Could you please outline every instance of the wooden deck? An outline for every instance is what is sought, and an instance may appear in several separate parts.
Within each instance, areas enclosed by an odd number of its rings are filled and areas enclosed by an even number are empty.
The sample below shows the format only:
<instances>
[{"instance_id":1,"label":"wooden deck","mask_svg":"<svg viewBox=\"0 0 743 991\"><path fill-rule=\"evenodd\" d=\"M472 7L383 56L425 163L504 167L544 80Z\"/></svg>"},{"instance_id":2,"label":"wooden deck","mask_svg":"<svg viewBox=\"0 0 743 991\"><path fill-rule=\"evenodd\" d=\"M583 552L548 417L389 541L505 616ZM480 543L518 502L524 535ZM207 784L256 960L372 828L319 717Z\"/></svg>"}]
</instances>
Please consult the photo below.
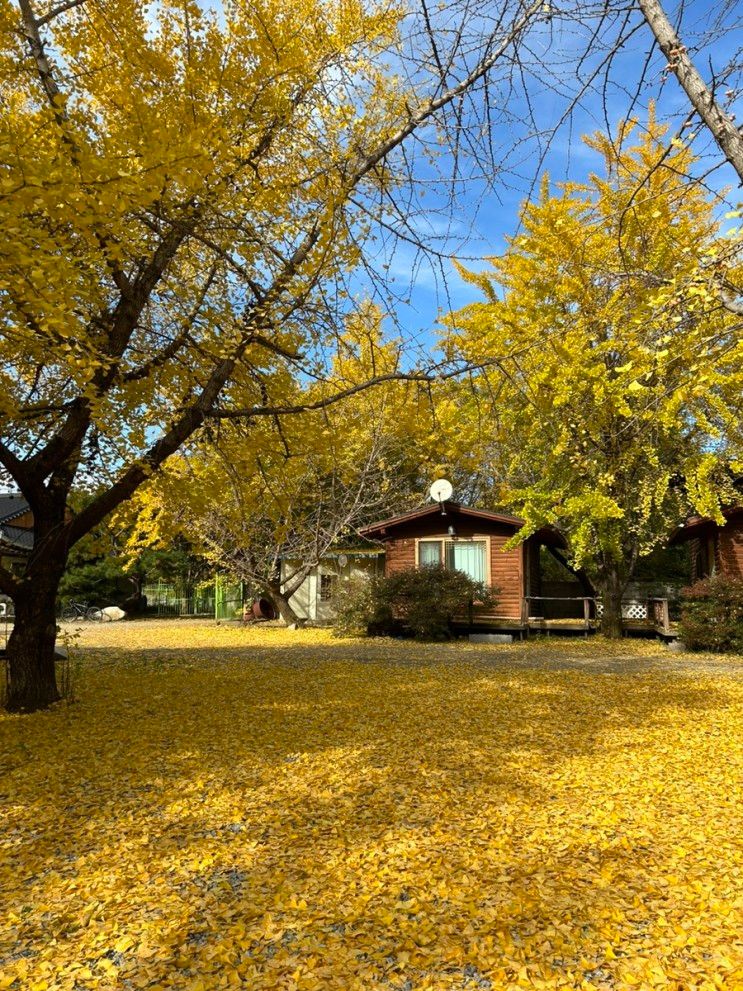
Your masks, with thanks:
<instances>
[{"instance_id":1,"label":"wooden deck","mask_svg":"<svg viewBox=\"0 0 743 991\"><path fill-rule=\"evenodd\" d=\"M483 631L511 633L522 638L531 634L582 634L586 636L598 632L600 625L600 605L594 597L573 598L553 598L528 596L523 601L521 619L486 616L479 617L475 614L471 626ZM667 639L674 639L677 635L676 625L670 621L668 599L652 598L642 602L638 601L625 604L630 615L623 617L623 627L626 634L652 634ZM576 607L575 612L582 612L582 616L567 618L548 618L534 613L545 611L545 603L558 602Z\"/></svg>"}]
</instances>

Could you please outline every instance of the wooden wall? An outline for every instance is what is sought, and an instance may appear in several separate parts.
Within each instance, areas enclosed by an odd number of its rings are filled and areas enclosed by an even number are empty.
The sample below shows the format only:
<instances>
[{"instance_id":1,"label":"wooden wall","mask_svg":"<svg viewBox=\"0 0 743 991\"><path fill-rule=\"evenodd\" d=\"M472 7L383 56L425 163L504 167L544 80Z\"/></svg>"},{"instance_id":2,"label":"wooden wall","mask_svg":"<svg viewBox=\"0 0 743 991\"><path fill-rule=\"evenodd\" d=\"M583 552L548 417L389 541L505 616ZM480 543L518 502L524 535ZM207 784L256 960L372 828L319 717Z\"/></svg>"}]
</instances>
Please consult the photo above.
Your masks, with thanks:
<instances>
[{"instance_id":1,"label":"wooden wall","mask_svg":"<svg viewBox=\"0 0 743 991\"><path fill-rule=\"evenodd\" d=\"M447 527L453 523L458 537L464 539L490 537L490 572L492 584L499 589L497 606L486 614L477 612L477 619L498 618L516 620L520 619L524 585L523 560L523 547L503 552L503 548L515 531L505 524L457 516L451 513L446 516L437 515L414 521L404 527L396 526L393 538L385 540L385 575L387 575L416 566L416 538L436 538L447 539Z\"/></svg>"},{"instance_id":2,"label":"wooden wall","mask_svg":"<svg viewBox=\"0 0 743 991\"><path fill-rule=\"evenodd\" d=\"M743 510L735 512L724 526L720 528L711 523L697 529L694 537L689 539L689 544L692 582L709 575L714 568L715 573L743 579Z\"/></svg>"},{"instance_id":3,"label":"wooden wall","mask_svg":"<svg viewBox=\"0 0 743 991\"><path fill-rule=\"evenodd\" d=\"M733 516L724 527L719 530L717 544L717 565L720 572L734 578L743 578L743 512Z\"/></svg>"}]
</instances>

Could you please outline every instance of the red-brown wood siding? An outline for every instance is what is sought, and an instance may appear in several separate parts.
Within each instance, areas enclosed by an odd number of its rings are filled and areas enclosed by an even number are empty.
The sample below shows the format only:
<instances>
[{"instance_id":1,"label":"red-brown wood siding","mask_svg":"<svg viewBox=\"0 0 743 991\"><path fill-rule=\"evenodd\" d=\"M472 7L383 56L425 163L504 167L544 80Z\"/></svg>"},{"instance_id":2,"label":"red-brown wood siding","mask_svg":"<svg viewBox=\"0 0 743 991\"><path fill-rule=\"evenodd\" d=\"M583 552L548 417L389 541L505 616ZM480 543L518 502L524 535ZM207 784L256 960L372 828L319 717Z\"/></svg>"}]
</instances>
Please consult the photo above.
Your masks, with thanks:
<instances>
[{"instance_id":1,"label":"red-brown wood siding","mask_svg":"<svg viewBox=\"0 0 743 991\"><path fill-rule=\"evenodd\" d=\"M457 537L464 539L488 537L490 541L490 576L492 585L498 589L497 606L486 614L478 613L478 619L491 617L516 620L520 619L524 591L523 546L503 552L503 548L515 531L504 524L480 520L470 520L458 515L454 517L437 515L413 522L405 528L397 527L398 532L393 539L385 540L385 576L416 566L416 540L430 538L448 539L446 531L452 521L456 528Z\"/></svg>"},{"instance_id":2,"label":"red-brown wood siding","mask_svg":"<svg viewBox=\"0 0 743 991\"><path fill-rule=\"evenodd\" d=\"M385 575L387 576L416 566L416 547L415 538L402 538L385 542Z\"/></svg>"},{"instance_id":3,"label":"red-brown wood siding","mask_svg":"<svg viewBox=\"0 0 743 991\"><path fill-rule=\"evenodd\" d=\"M733 517L724 527L719 530L717 537L717 565L720 572L733 578L743 578L743 513Z\"/></svg>"},{"instance_id":4,"label":"red-brown wood siding","mask_svg":"<svg viewBox=\"0 0 743 991\"><path fill-rule=\"evenodd\" d=\"M688 540L689 550L690 569L691 581L694 582L700 578L700 539L695 537Z\"/></svg>"},{"instance_id":5,"label":"red-brown wood siding","mask_svg":"<svg viewBox=\"0 0 743 991\"><path fill-rule=\"evenodd\" d=\"M490 534L491 550L491 581L494 588L498 589L497 596L498 603L492 615L520 619L524 594L524 572L523 567L524 545L508 551L503 551L503 547L514 534Z\"/></svg>"}]
</instances>

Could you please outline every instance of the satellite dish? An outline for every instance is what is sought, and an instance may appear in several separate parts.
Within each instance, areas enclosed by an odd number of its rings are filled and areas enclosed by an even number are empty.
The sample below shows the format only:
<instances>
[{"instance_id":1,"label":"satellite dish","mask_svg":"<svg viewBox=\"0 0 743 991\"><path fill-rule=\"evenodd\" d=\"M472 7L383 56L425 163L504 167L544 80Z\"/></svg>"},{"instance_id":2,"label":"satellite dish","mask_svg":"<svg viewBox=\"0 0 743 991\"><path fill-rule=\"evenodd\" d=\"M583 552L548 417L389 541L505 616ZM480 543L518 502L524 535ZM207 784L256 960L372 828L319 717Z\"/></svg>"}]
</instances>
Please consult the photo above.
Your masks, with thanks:
<instances>
[{"instance_id":1,"label":"satellite dish","mask_svg":"<svg viewBox=\"0 0 743 991\"><path fill-rule=\"evenodd\" d=\"M344 568L348 563L348 559L347 554L341 553L338 558L338 563L340 568Z\"/></svg>"},{"instance_id":2,"label":"satellite dish","mask_svg":"<svg viewBox=\"0 0 743 991\"><path fill-rule=\"evenodd\" d=\"M446 479L442 478L434 481L430 487L430 495L433 500L439 503L443 503L452 497L453 489L451 483Z\"/></svg>"}]
</instances>

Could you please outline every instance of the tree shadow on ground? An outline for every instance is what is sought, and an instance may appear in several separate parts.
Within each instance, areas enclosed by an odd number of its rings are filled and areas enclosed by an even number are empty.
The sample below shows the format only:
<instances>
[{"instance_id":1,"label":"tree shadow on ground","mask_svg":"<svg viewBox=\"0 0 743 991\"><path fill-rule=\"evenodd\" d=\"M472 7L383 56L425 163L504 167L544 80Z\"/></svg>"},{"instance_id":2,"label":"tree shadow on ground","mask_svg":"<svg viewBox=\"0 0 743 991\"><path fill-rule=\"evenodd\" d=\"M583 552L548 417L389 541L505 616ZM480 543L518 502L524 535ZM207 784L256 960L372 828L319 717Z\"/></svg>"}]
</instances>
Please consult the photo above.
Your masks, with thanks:
<instances>
[{"instance_id":1,"label":"tree shadow on ground","mask_svg":"<svg viewBox=\"0 0 743 991\"><path fill-rule=\"evenodd\" d=\"M496 972L494 960L538 960L536 936L550 930L550 966L567 972L581 956L600 972L611 939L629 948L640 945L618 916L640 923L642 877L654 892L679 860L669 823L694 838L690 848L699 863L711 816L724 812L724 783L714 765L728 744L724 725L739 699L732 685L652 674L606 677L575 670L495 669L481 658L395 663L333 659L323 646L280 659L263 649L252 661L229 649L227 661L202 660L196 652L142 652L115 672L112 661L91 662L79 706L0 723L1 738L11 746L2 785L9 859L4 902L13 919L12 937L39 974L52 938L58 977L66 959L91 961L75 980L84 989L113 968L123 981L146 975L152 986L191 987L228 969L256 987L287 986L298 967L326 986L397 986L433 973L439 986L473 987Z\"/></svg>"}]
</instances>

